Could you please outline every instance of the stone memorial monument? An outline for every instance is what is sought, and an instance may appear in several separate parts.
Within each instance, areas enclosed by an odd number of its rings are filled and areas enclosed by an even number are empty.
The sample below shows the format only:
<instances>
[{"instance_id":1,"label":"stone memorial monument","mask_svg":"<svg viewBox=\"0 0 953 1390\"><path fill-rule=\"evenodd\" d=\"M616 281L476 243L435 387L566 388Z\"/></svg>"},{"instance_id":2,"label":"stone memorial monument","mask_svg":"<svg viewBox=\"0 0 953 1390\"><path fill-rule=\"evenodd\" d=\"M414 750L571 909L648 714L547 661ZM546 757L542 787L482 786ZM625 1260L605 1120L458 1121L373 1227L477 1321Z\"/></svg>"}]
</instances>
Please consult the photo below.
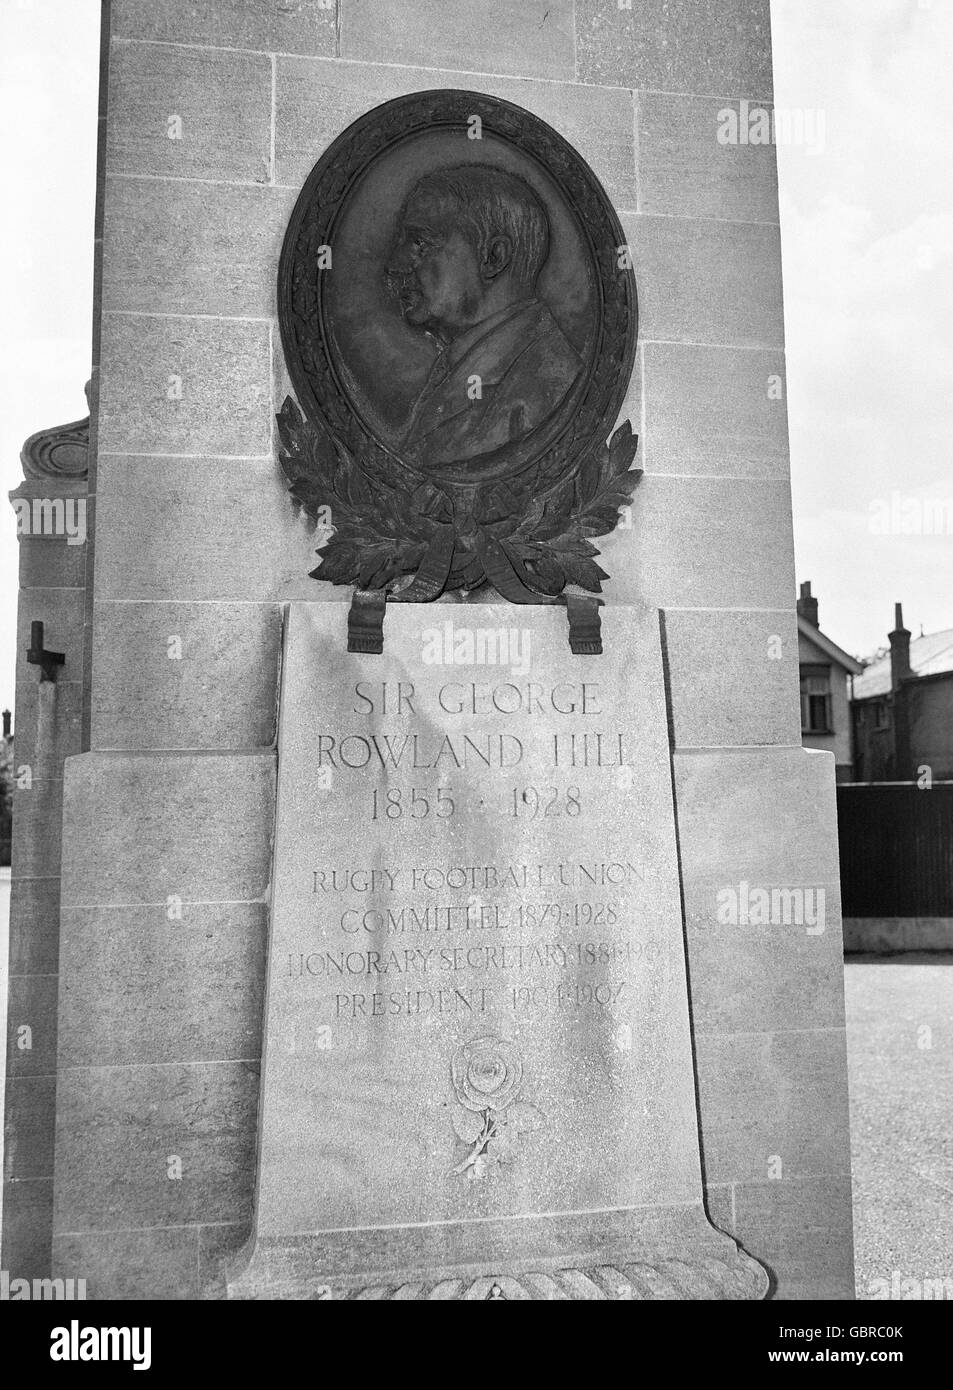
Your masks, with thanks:
<instances>
[{"instance_id":1,"label":"stone memorial monument","mask_svg":"<svg viewBox=\"0 0 953 1390\"><path fill-rule=\"evenodd\" d=\"M90 422L67 488L95 506L81 560L47 538L23 537L17 756L38 766L16 809L9 1029L28 1027L33 1046L10 1050L2 1265L17 1273L86 1277L92 1297L265 1299L730 1299L852 1297L849 1170L833 764L800 748L774 150L726 148L716 137L718 111L737 100L772 100L767 0L657 3L376 0L168 3L116 0L106 7L94 359ZM55 489L55 430L31 440L28 493ZM806 884L824 912L798 917Z\"/></svg>"}]
</instances>

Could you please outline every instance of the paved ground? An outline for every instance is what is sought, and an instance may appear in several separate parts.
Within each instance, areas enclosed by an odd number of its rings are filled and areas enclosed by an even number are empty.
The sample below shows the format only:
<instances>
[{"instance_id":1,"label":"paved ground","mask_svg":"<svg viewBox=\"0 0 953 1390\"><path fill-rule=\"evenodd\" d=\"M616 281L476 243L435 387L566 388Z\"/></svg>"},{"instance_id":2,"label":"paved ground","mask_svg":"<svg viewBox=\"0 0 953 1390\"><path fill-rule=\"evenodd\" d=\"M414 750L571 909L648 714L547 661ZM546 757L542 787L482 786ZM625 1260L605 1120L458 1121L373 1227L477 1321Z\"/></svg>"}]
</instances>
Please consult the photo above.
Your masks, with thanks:
<instances>
[{"instance_id":1,"label":"paved ground","mask_svg":"<svg viewBox=\"0 0 953 1390\"><path fill-rule=\"evenodd\" d=\"M869 1298L884 1286L873 1281L885 1280L893 1286L889 1297L916 1296L916 1284L900 1285L901 1280L949 1279L947 1297L953 1297L953 954L911 954L894 957L851 956L846 967L857 1297Z\"/></svg>"}]
</instances>

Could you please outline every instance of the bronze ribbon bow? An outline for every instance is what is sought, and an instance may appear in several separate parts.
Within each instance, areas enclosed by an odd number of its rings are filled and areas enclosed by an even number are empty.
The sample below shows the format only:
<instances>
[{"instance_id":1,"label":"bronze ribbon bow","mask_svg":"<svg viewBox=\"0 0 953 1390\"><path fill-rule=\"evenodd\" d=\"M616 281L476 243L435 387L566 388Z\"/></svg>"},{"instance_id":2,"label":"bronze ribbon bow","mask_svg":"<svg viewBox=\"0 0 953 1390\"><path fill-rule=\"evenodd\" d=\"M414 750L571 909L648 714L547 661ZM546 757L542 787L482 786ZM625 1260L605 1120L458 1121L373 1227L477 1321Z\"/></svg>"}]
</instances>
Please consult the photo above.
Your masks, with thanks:
<instances>
[{"instance_id":1,"label":"bronze ribbon bow","mask_svg":"<svg viewBox=\"0 0 953 1390\"><path fill-rule=\"evenodd\" d=\"M515 557L498 541L484 534L477 549L488 579L503 597L516 604L539 604L555 600L557 591L546 587L541 580L531 575L524 564Z\"/></svg>"},{"instance_id":2,"label":"bronze ribbon bow","mask_svg":"<svg viewBox=\"0 0 953 1390\"><path fill-rule=\"evenodd\" d=\"M440 596L444 589L451 570L455 546L455 533L453 525L440 525L437 530L411 584L406 588L389 596L392 602L430 602Z\"/></svg>"}]
</instances>

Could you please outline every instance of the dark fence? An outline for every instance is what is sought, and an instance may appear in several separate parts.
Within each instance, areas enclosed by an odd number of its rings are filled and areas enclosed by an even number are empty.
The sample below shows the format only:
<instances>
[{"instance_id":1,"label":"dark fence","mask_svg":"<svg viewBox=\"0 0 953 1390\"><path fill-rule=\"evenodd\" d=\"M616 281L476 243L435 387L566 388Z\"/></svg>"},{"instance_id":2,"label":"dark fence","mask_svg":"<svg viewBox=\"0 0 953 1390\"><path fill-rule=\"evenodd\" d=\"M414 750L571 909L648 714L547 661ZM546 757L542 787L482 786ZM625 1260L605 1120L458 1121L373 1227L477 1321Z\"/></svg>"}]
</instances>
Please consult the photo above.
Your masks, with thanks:
<instances>
[{"instance_id":1,"label":"dark fence","mask_svg":"<svg viewBox=\"0 0 953 1390\"><path fill-rule=\"evenodd\" d=\"M953 782L944 782L922 789L914 783L838 785L837 792L841 884L844 917L953 917Z\"/></svg>"}]
</instances>

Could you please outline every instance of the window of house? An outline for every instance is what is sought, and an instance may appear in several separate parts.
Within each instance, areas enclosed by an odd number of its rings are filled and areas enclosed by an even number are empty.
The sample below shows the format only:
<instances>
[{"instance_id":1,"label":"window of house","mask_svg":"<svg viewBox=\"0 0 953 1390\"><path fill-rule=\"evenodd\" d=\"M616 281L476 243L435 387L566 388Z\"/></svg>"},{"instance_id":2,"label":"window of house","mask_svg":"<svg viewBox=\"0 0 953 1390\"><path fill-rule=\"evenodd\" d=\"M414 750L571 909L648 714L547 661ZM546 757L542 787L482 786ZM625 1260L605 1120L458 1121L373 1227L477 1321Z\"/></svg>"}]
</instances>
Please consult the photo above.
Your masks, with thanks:
<instances>
[{"instance_id":1,"label":"window of house","mask_svg":"<svg viewBox=\"0 0 953 1390\"><path fill-rule=\"evenodd\" d=\"M802 733L829 733L833 731L831 704L831 670L830 666L812 665L802 665L800 669L801 715Z\"/></svg>"}]
</instances>

